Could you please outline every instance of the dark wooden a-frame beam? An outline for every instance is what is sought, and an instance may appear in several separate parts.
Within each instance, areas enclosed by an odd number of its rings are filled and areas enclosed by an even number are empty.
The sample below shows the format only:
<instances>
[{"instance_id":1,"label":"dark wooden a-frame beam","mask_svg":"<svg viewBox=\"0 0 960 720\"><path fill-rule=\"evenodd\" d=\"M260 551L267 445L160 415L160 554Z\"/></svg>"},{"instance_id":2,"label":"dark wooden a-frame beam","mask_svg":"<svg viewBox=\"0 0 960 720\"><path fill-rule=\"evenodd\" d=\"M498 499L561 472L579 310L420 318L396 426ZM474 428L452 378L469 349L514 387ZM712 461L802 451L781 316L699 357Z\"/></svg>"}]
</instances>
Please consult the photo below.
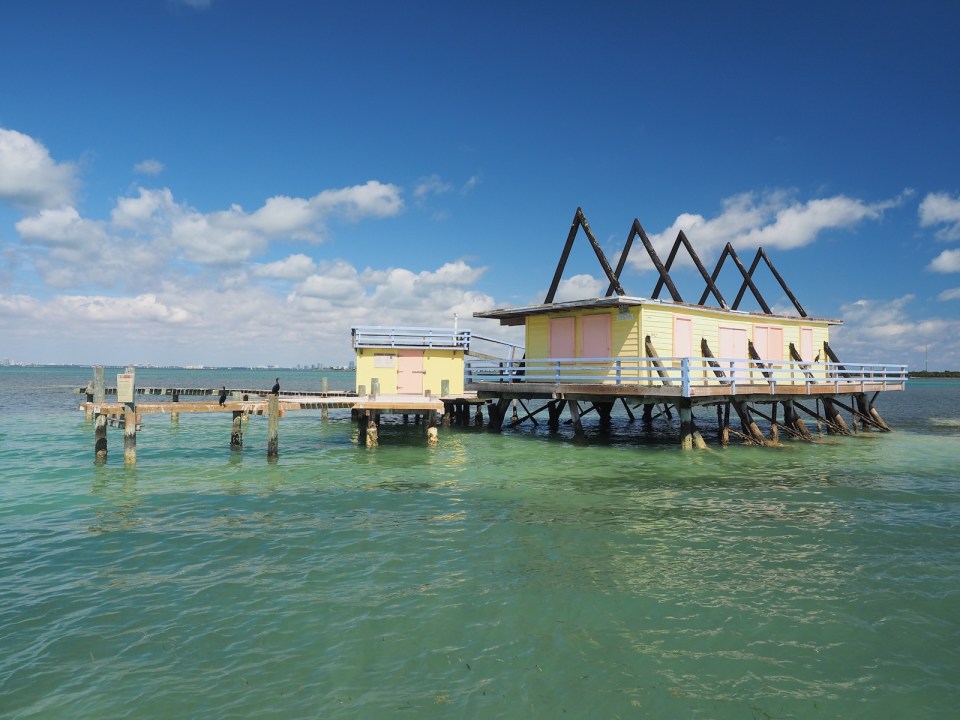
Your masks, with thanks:
<instances>
[{"instance_id":1,"label":"dark wooden a-frame beam","mask_svg":"<svg viewBox=\"0 0 960 720\"><path fill-rule=\"evenodd\" d=\"M746 269L743 265L731 244L727 242L716 267L711 277L715 283L726 257L731 257L744 279L744 283L745 287L749 287L751 291L763 310L765 314L773 314ZM732 309L737 310L742 299L744 288L743 287L734 302Z\"/></svg>"},{"instance_id":2,"label":"dark wooden a-frame beam","mask_svg":"<svg viewBox=\"0 0 960 720\"><path fill-rule=\"evenodd\" d=\"M748 272L749 279L752 279L754 273L759 263L762 258L779 284L793 304L801 317L807 317L806 312L771 262L769 258L762 247L758 249ZM734 308L737 308L743 296L748 285L747 277L741 285L734 304ZM754 289L755 294L758 292Z\"/></svg>"},{"instance_id":3,"label":"dark wooden a-frame beam","mask_svg":"<svg viewBox=\"0 0 960 720\"><path fill-rule=\"evenodd\" d=\"M635 218L630 232L630 236L627 243L632 242L632 238L639 236L645 248L660 276L660 282L657 287L660 287L660 283L665 284L669 291L672 299L676 302L682 302L682 298L670 277L669 273L663 264L638 219ZM657 299L657 294L653 294L651 299Z\"/></svg>"},{"instance_id":4,"label":"dark wooden a-frame beam","mask_svg":"<svg viewBox=\"0 0 960 720\"><path fill-rule=\"evenodd\" d=\"M795 297L792 292L778 272L762 247L757 252L762 256L768 267L797 310L801 317L807 317L807 313Z\"/></svg>"},{"instance_id":5,"label":"dark wooden a-frame beam","mask_svg":"<svg viewBox=\"0 0 960 720\"><path fill-rule=\"evenodd\" d=\"M709 293L713 294L722 309L728 309L728 305L719 290L703 265L684 232L680 230L673 245L664 269L669 273L681 245L685 248L706 283L706 289L698 304L703 305ZM662 276L656 285L652 295L653 300L657 298L664 283Z\"/></svg>"},{"instance_id":6,"label":"dark wooden a-frame beam","mask_svg":"<svg viewBox=\"0 0 960 720\"><path fill-rule=\"evenodd\" d=\"M581 208L577 207L565 245L552 282L543 304L549 304L553 302L574 241L579 227L583 227L585 233L614 291L619 295L626 294L619 282L618 276L613 271L606 257L591 230Z\"/></svg>"},{"instance_id":7,"label":"dark wooden a-frame beam","mask_svg":"<svg viewBox=\"0 0 960 720\"><path fill-rule=\"evenodd\" d=\"M544 301L544 304L552 303L557 290L577 232L582 214L582 210L578 207L576 211L559 261L550 287Z\"/></svg>"}]
</instances>

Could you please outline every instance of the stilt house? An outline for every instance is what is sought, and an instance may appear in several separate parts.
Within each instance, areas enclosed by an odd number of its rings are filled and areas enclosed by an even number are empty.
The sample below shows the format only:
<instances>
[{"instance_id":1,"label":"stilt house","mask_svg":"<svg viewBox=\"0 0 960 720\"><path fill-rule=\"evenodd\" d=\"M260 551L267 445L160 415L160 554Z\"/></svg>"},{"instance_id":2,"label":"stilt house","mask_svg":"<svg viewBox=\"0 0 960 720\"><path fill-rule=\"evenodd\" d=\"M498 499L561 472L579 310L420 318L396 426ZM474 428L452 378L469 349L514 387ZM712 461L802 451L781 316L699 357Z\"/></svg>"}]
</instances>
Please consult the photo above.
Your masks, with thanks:
<instances>
[{"instance_id":1,"label":"stilt house","mask_svg":"<svg viewBox=\"0 0 960 720\"><path fill-rule=\"evenodd\" d=\"M578 207L544 303L475 313L475 317L497 319L501 325L524 326L527 353L520 363L467 361L467 389L477 391L480 397L504 402L541 398L550 401L552 418L557 404L570 401L575 415L578 401L587 401L603 416L617 400L637 402L648 413L654 404L667 402L689 415L694 406L735 402L738 413L750 415L744 403L772 403L775 418L777 402L783 402L786 414L794 416L794 399L817 395L817 417L821 400L830 415L836 396L854 395L864 422L882 424L865 393L904 389L906 366L841 364L830 347L829 331L841 320L809 317L761 247L748 270L728 242L713 272L708 273L682 230L663 264L639 222L635 219L615 271L610 265ZM580 229L586 234L610 284L605 296L567 302L554 300L573 243ZM634 242L639 237L659 277L649 298L626 295L619 278ZM669 273L681 249L685 250L704 281L705 287L697 303L683 301ZM791 302L797 314L773 313L753 279L762 260ZM734 263L743 281L731 305L715 283L728 258ZM762 310L742 311L740 305L748 289ZM660 299L665 288L670 297Z\"/></svg>"},{"instance_id":2,"label":"stilt house","mask_svg":"<svg viewBox=\"0 0 960 720\"><path fill-rule=\"evenodd\" d=\"M451 328L357 326L352 328L353 344L356 354L356 390L359 395L409 395L442 397L452 394L458 395L464 392L464 356L470 346L470 331Z\"/></svg>"}]
</instances>

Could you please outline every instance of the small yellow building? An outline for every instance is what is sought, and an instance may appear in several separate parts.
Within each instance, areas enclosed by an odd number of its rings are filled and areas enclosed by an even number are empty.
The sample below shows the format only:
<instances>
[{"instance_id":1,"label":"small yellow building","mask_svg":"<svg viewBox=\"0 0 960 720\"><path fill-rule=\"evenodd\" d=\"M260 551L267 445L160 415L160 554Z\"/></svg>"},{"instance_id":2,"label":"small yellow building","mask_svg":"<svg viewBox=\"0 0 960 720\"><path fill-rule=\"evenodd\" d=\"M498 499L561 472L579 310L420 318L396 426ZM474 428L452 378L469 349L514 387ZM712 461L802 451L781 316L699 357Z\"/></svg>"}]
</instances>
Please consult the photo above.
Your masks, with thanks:
<instances>
[{"instance_id":1,"label":"small yellow building","mask_svg":"<svg viewBox=\"0 0 960 720\"><path fill-rule=\"evenodd\" d=\"M356 354L356 390L359 395L408 395L442 397L450 395L462 395L464 391L464 355L469 349L471 331L451 328L357 326L352 328L353 344Z\"/></svg>"}]
</instances>

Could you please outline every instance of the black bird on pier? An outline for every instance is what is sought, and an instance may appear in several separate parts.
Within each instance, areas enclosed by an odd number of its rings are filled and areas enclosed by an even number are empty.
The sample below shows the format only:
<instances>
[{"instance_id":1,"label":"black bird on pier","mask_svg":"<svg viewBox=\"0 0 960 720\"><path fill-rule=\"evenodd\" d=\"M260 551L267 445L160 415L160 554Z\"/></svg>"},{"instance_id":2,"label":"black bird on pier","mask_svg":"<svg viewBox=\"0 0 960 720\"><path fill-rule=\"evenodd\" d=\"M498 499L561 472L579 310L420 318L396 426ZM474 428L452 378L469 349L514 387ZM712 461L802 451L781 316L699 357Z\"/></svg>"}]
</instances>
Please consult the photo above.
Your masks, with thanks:
<instances>
[{"instance_id":1,"label":"black bird on pier","mask_svg":"<svg viewBox=\"0 0 960 720\"><path fill-rule=\"evenodd\" d=\"M227 395L227 391L224 385L219 395L219 405L224 406Z\"/></svg>"},{"instance_id":2,"label":"black bird on pier","mask_svg":"<svg viewBox=\"0 0 960 720\"><path fill-rule=\"evenodd\" d=\"M271 390L271 394L278 395L279 395L280 387L279 378L276 378L276 381Z\"/></svg>"}]
</instances>

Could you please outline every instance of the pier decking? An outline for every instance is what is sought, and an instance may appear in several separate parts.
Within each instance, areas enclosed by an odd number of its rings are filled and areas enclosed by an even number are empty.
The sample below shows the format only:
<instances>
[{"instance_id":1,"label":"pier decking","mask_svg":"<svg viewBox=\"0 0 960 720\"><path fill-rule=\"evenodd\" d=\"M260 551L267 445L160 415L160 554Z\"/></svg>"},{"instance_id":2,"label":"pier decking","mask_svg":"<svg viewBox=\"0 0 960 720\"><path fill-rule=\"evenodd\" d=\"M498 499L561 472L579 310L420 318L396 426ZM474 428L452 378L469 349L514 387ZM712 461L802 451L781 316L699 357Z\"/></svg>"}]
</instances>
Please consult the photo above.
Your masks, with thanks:
<instances>
[{"instance_id":1,"label":"pier decking","mask_svg":"<svg viewBox=\"0 0 960 720\"><path fill-rule=\"evenodd\" d=\"M142 428L142 415L168 415L175 424L182 414L209 413L230 413L232 420L229 446L238 450L243 444L243 426L249 416L266 416L269 422L267 454L272 457L278 455L279 437L279 419L289 412L304 411L320 411L325 420L330 410L351 410L351 419L357 422L360 444L377 445L377 427L383 414L401 414L406 422L411 415L417 425L423 417L429 443L436 444L436 424L464 423L466 407L480 403L475 393L463 393L453 396L406 395L396 394L359 395L352 391L288 391L275 395L267 393L260 389L227 389L227 400L221 404L218 399L222 389L153 387L132 388L132 396L168 396L170 400L138 401L106 400L119 397L117 388L102 387L102 368L95 368L94 382L75 391L88 397L79 405L95 428L95 457L102 462L107 456L106 426L118 427L124 429L124 459L129 464L136 463L136 435ZM181 397L210 398L182 401Z\"/></svg>"}]
</instances>

